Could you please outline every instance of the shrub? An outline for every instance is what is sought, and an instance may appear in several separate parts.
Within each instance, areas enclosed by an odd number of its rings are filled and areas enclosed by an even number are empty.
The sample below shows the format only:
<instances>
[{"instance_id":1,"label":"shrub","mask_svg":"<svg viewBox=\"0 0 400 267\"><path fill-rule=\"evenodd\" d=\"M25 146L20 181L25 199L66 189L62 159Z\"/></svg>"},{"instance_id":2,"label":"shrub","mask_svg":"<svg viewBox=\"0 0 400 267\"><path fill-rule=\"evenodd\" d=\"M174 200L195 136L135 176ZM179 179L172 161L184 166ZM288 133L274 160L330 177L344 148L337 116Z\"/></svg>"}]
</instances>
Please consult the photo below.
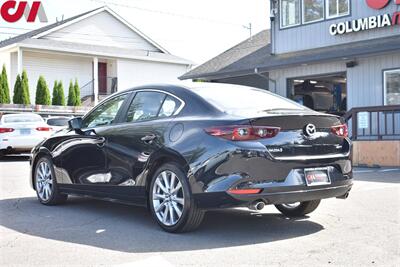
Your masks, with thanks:
<instances>
[{"instance_id":1,"label":"shrub","mask_svg":"<svg viewBox=\"0 0 400 267\"><path fill-rule=\"evenodd\" d=\"M59 105L64 106L66 105L65 100L64 88L63 85L62 81L59 81L58 86L58 91Z\"/></svg>"},{"instance_id":2,"label":"shrub","mask_svg":"<svg viewBox=\"0 0 400 267\"><path fill-rule=\"evenodd\" d=\"M69 85L68 98L67 105L70 106L75 106L76 101L76 97L75 90L72 80L71 80Z\"/></svg>"},{"instance_id":3,"label":"shrub","mask_svg":"<svg viewBox=\"0 0 400 267\"><path fill-rule=\"evenodd\" d=\"M37 85L36 92L36 96L35 103L38 105L49 105L51 104L50 93L46 82L43 76L40 76Z\"/></svg>"},{"instance_id":4,"label":"shrub","mask_svg":"<svg viewBox=\"0 0 400 267\"><path fill-rule=\"evenodd\" d=\"M26 90L24 90L23 86L23 82L20 75L18 73L14 87L13 103L16 104L25 104L25 105L30 103L29 98L30 97L26 94Z\"/></svg>"},{"instance_id":5,"label":"shrub","mask_svg":"<svg viewBox=\"0 0 400 267\"><path fill-rule=\"evenodd\" d=\"M54 81L54 83L52 95L52 105L59 105L57 104L58 98L58 82L56 81Z\"/></svg>"},{"instance_id":6,"label":"shrub","mask_svg":"<svg viewBox=\"0 0 400 267\"><path fill-rule=\"evenodd\" d=\"M9 89L8 78L5 65L3 65L2 72L0 78L0 104L9 104L10 102L10 93Z\"/></svg>"},{"instance_id":7,"label":"shrub","mask_svg":"<svg viewBox=\"0 0 400 267\"><path fill-rule=\"evenodd\" d=\"M16 81L14 86L13 103L16 104L23 104L22 93L23 92L21 78L19 74L18 74L16 78Z\"/></svg>"},{"instance_id":8,"label":"shrub","mask_svg":"<svg viewBox=\"0 0 400 267\"><path fill-rule=\"evenodd\" d=\"M78 81L76 78L75 81L74 87L76 100L75 102L75 106L80 106L81 104L80 88L78 82Z\"/></svg>"},{"instance_id":9,"label":"shrub","mask_svg":"<svg viewBox=\"0 0 400 267\"><path fill-rule=\"evenodd\" d=\"M27 105L31 104L30 99L29 87L29 83L26 71L25 69L22 74L22 78L21 79L23 92L22 97L23 95L23 104Z\"/></svg>"}]
</instances>

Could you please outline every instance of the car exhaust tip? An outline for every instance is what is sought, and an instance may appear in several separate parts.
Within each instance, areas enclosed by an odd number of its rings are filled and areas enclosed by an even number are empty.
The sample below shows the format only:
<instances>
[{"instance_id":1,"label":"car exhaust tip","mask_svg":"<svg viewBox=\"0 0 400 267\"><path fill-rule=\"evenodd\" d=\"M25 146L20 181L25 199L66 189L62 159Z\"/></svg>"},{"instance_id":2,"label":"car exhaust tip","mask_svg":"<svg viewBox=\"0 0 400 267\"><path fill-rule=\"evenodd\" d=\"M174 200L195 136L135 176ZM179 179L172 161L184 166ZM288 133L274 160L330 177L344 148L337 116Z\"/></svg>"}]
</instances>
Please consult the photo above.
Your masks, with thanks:
<instances>
[{"instance_id":1,"label":"car exhaust tip","mask_svg":"<svg viewBox=\"0 0 400 267\"><path fill-rule=\"evenodd\" d=\"M349 195L349 192L347 192L347 193L341 196L338 196L337 199L347 199Z\"/></svg>"},{"instance_id":2,"label":"car exhaust tip","mask_svg":"<svg viewBox=\"0 0 400 267\"><path fill-rule=\"evenodd\" d=\"M249 209L257 211L262 211L260 210L264 209L265 205L265 202L263 201L256 201L252 203L249 207Z\"/></svg>"}]
</instances>

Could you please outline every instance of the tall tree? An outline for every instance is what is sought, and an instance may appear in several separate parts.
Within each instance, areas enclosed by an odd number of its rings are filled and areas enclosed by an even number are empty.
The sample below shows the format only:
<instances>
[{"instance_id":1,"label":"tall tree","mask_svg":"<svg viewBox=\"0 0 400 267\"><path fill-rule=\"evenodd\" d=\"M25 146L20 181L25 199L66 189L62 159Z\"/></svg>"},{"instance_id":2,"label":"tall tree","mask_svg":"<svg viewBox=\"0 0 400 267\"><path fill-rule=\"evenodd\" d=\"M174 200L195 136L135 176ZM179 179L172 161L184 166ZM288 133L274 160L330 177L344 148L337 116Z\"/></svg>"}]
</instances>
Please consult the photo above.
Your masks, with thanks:
<instances>
[{"instance_id":1,"label":"tall tree","mask_svg":"<svg viewBox=\"0 0 400 267\"><path fill-rule=\"evenodd\" d=\"M58 83L59 82L55 81L54 82L52 97L52 105L58 105Z\"/></svg>"},{"instance_id":2,"label":"tall tree","mask_svg":"<svg viewBox=\"0 0 400 267\"><path fill-rule=\"evenodd\" d=\"M43 76L40 76L37 85L36 92L36 96L35 103L38 105L49 105L51 104L50 93L46 82Z\"/></svg>"},{"instance_id":3,"label":"tall tree","mask_svg":"<svg viewBox=\"0 0 400 267\"><path fill-rule=\"evenodd\" d=\"M30 98L29 87L29 83L27 74L26 70L23 70L22 77L21 82L22 80L23 96L23 104L27 105L31 104Z\"/></svg>"},{"instance_id":4,"label":"tall tree","mask_svg":"<svg viewBox=\"0 0 400 267\"><path fill-rule=\"evenodd\" d=\"M23 99L22 95L23 95L22 83L20 75L18 74L16 78L16 81L14 86L13 103L16 104L23 104Z\"/></svg>"},{"instance_id":5,"label":"tall tree","mask_svg":"<svg viewBox=\"0 0 400 267\"><path fill-rule=\"evenodd\" d=\"M58 86L58 91L59 105L61 106L65 106L66 104L63 84L62 81L59 81Z\"/></svg>"},{"instance_id":6,"label":"tall tree","mask_svg":"<svg viewBox=\"0 0 400 267\"><path fill-rule=\"evenodd\" d=\"M78 82L78 81L79 80L75 79L74 89L75 91L75 95L76 99L75 106L81 106L81 101L80 88Z\"/></svg>"},{"instance_id":7,"label":"tall tree","mask_svg":"<svg viewBox=\"0 0 400 267\"><path fill-rule=\"evenodd\" d=\"M70 106L75 106L76 104L76 97L74 85L71 79L69 86L68 97L67 105Z\"/></svg>"},{"instance_id":8,"label":"tall tree","mask_svg":"<svg viewBox=\"0 0 400 267\"><path fill-rule=\"evenodd\" d=\"M2 72L0 78L0 103L7 104L8 104L11 102L10 97L10 93L9 89L8 78L6 70L5 64L3 64Z\"/></svg>"}]
</instances>

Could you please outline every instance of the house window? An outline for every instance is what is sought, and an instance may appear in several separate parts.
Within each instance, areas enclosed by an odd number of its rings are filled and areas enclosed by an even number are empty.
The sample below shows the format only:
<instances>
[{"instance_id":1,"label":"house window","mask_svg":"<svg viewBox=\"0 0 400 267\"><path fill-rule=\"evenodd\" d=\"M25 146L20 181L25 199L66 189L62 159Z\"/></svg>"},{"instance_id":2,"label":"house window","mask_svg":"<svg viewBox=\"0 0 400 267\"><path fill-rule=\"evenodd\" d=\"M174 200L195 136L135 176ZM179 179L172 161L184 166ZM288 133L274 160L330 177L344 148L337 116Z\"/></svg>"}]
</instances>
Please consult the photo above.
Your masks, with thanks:
<instances>
[{"instance_id":1,"label":"house window","mask_svg":"<svg viewBox=\"0 0 400 267\"><path fill-rule=\"evenodd\" d=\"M303 23L308 23L323 20L324 18L324 0L303 0Z\"/></svg>"},{"instance_id":2,"label":"house window","mask_svg":"<svg viewBox=\"0 0 400 267\"><path fill-rule=\"evenodd\" d=\"M326 0L327 14L327 18L333 18L342 16L349 15L350 11L350 1L348 0Z\"/></svg>"},{"instance_id":3,"label":"house window","mask_svg":"<svg viewBox=\"0 0 400 267\"><path fill-rule=\"evenodd\" d=\"M385 105L399 105L400 103L400 69L395 69L397 70L392 70L384 71L384 89L385 101Z\"/></svg>"},{"instance_id":4,"label":"house window","mask_svg":"<svg viewBox=\"0 0 400 267\"><path fill-rule=\"evenodd\" d=\"M287 27L298 25L300 24L300 0L282 0L280 1L281 13L281 26L282 28Z\"/></svg>"}]
</instances>

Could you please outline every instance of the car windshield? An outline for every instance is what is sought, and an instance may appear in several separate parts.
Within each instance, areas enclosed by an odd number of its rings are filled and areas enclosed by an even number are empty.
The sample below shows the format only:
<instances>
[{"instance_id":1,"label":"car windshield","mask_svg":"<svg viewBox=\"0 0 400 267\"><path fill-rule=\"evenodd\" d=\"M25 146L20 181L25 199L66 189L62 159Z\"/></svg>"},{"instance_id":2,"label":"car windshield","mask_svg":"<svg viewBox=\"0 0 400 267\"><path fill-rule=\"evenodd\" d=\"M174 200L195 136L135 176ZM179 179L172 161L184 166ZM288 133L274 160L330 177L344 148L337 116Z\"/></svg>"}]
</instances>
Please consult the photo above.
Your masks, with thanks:
<instances>
[{"instance_id":1,"label":"car windshield","mask_svg":"<svg viewBox=\"0 0 400 267\"><path fill-rule=\"evenodd\" d=\"M39 122L43 122L43 120L40 116L36 115L28 114L23 114L19 115L16 115L4 116L3 121L5 123L30 123Z\"/></svg>"},{"instance_id":2,"label":"car windshield","mask_svg":"<svg viewBox=\"0 0 400 267\"><path fill-rule=\"evenodd\" d=\"M282 97L265 90L250 87L231 85L224 85L219 85L207 86L201 87L201 86L192 88L192 90L220 110L228 114L245 116L246 115L256 116L266 112L286 110L301 111L309 110L307 108L298 104L297 103Z\"/></svg>"},{"instance_id":3,"label":"car windshield","mask_svg":"<svg viewBox=\"0 0 400 267\"><path fill-rule=\"evenodd\" d=\"M51 126L68 126L68 121L71 119L67 118L52 118L54 119L49 119L47 120L47 124Z\"/></svg>"}]
</instances>

